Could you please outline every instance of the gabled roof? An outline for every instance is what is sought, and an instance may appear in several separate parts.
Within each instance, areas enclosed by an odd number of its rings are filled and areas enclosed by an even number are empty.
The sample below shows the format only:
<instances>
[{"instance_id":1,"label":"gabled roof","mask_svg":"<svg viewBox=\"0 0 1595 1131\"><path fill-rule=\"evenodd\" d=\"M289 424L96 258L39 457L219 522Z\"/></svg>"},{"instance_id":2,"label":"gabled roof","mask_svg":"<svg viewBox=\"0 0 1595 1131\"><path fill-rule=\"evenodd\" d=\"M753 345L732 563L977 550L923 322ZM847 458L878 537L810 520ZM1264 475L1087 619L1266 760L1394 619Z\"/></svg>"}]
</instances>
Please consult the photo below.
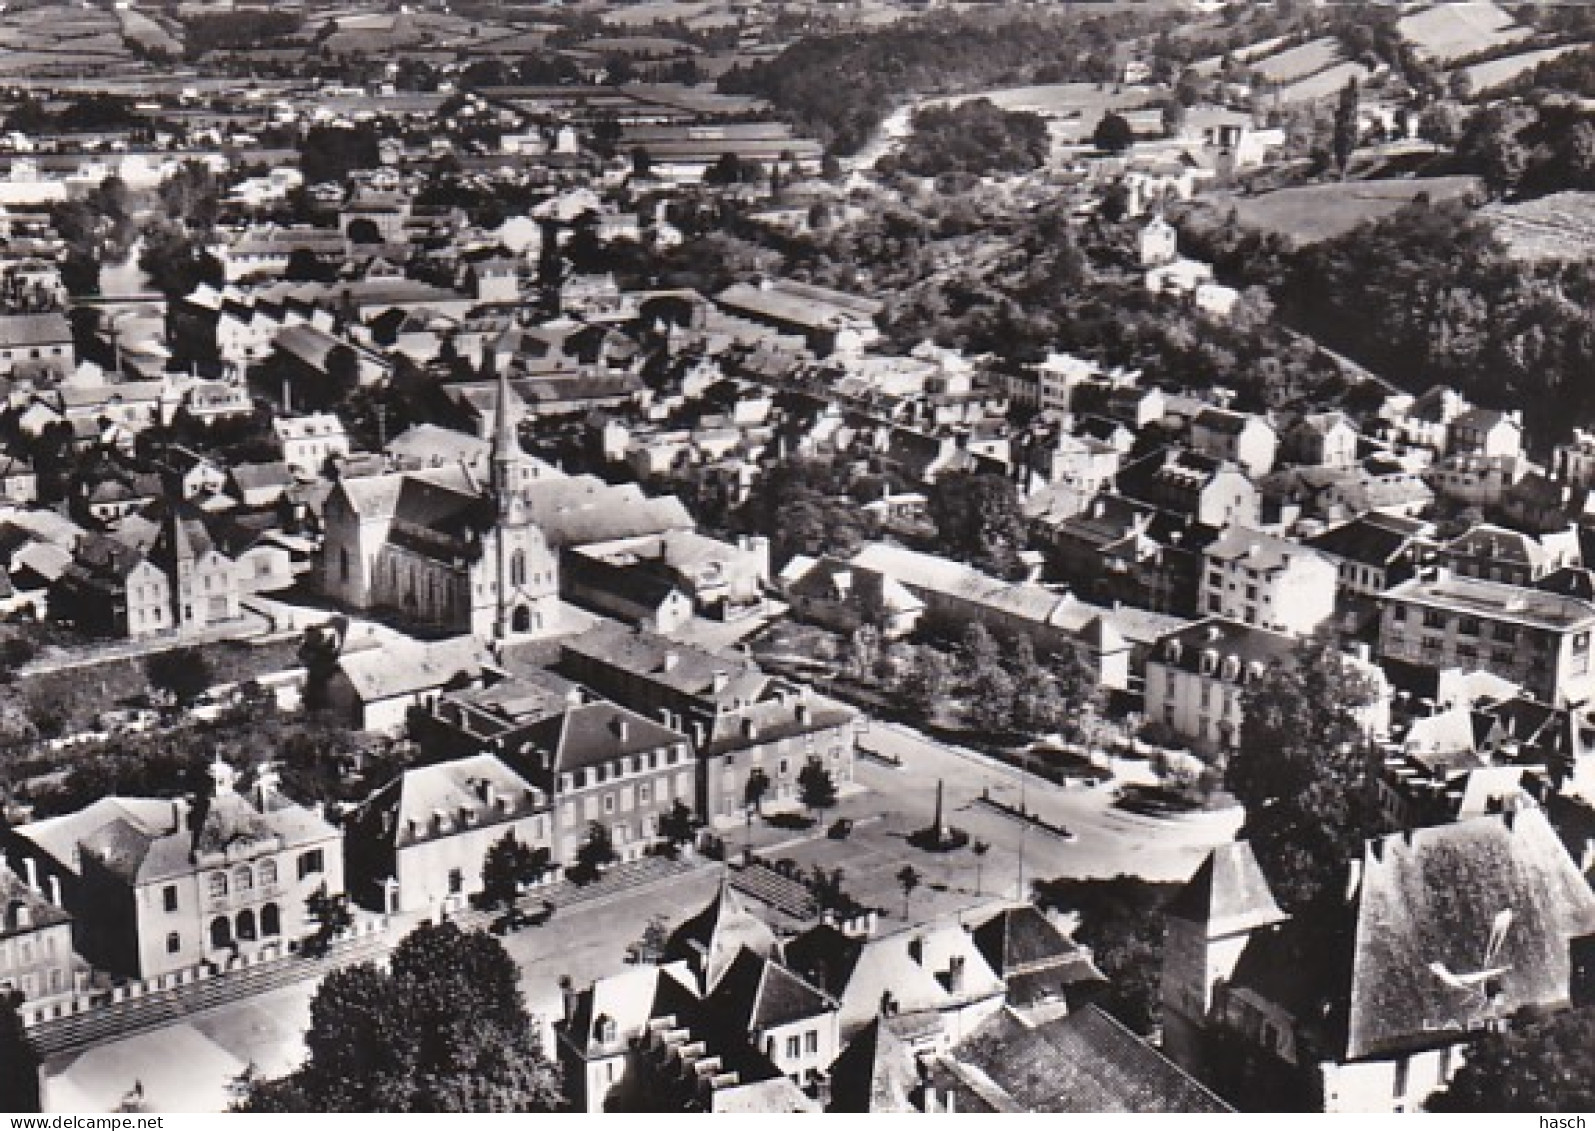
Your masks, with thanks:
<instances>
[{"instance_id":1,"label":"gabled roof","mask_svg":"<svg viewBox=\"0 0 1595 1131\"><path fill-rule=\"evenodd\" d=\"M998 976L1006 978L1027 970L1057 967L1079 967L1080 978L1101 980L1102 975L1096 971L1088 952L1064 933L1044 914L1030 903L1004 909L974 929L972 935L977 947Z\"/></svg>"},{"instance_id":2,"label":"gabled roof","mask_svg":"<svg viewBox=\"0 0 1595 1131\"><path fill-rule=\"evenodd\" d=\"M1285 921L1287 917L1277 904L1248 842L1242 841L1215 847L1196 872L1169 904L1166 915L1202 926L1209 939L1251 930Z\"/></svg>"},{"instance_id":3,"label":"gabled roof","mask_svg":"<svg viewBox=\"0 0 1595 1131\"><path fill-rule=\"evenodd\" d=\"M1524 1008L1566 1006L1570 990L1569 940L1595 931L1595 896L1540 809L1531 809L1391 835L1370 841L1363 857L1352 965L1346 1057L1355 1060L1452 1042L1493 1018L1509 1016ZM1490 978L1463 982L1487 970Z\"/></svg>"},{"instance_id":4,"label":"gabled roof","mask_svg":"<svg viewBox=\"0 0 1595 1131\"><path fill-rule=\"evenodd\" d=\"M918 1066L912 1049L877 1018L864 1026L852 1039L830 1067L831 1101L828 1111L838 1113L907 1113L918 1111L912 1099L920 1083Z\"/></svg>"},{"instance_id":5,"label":"gabled roof","mask_svg":"<svg viewBox=\"0 0 1595 1131\"><path fill-rule=\"evenodd\" d=\"M683 735L647 717L610 702L595 702L567 708L559 714L533 723L520 732L520 741L550 755L550 773L557 774L610 763L626 756L660 750L686 741Z\"/></svg>"},{"instance_id":6,"label":"gabled roof","mask_svg":"<svg viewBox=\"0 0 1595 1131\"><path fill-rule=\"evenodd\" d=\"M761 1033L790 1024L822 1016L837 1009L835 1000L771 958L744 945L732 960L707 1000L731 1027L729 1031L753 1034Z\"/></svg>"},{"instance_id":7,"label":"gabled roof","mask_svg":"<svg viewBox=\"0 0 1595 1131\"><path fill-rule=\"evenodd\" d=\"M765 922L749 910L743 898L723 876L720 888L708 905L673 931L666 943L663 955L665 961L684 961L698 974L706 990L713 990L744 949L765 957L777 953L778 944L773 931Z\"/></svg>"},{"instance_id":8,"label":"gabled roof","mask_svg":"<svg viewBox=\"0 0 1595 1131\"><path fill-rule=\"evenodd\" d=\"M1219 1113L1233 1110L1209 1090L1100 1009L1091 1007L1030 1029L1007 1011L995 1015L956 1047L938 1064L940 1080L976 1091L978 1106L1038 1113Z\"/></svg>"}]
</instances>

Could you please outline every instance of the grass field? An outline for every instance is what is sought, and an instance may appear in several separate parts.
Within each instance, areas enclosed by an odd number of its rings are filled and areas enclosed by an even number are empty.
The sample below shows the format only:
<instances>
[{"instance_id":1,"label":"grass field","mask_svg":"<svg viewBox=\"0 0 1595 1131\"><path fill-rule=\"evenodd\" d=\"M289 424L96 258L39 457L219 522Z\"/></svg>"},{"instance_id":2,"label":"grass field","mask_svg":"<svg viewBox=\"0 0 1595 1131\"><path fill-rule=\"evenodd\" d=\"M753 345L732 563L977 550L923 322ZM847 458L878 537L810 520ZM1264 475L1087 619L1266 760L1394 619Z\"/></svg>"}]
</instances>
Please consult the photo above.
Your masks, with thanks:
<instances>
[{"instance_id":1,"label":"grass field","mask_svg":"<svg viewBox=\"0 0 1595 1131\"><path fill-rule=\"evenodd\" d=\"M1541 64L1569 52L1586 49L1588 44L1572 43L1541 49L1473 65L1461 69L1469 78L1476 93L1482 93L1511 81Z\"/></svg>"},{"instance_id":2,"label":"grass field","mask_svg":"<svg viewBox=\"0 0 1595 1131\"><path fill-rule=\"evenodd\" d=\"M1315 74L1337 63L1341 58L1340 46L1334 38L1324 37L1258 60L1251 67L1270 82L1291 83Z\"/></svg>"},{"instance_id":3,"label":"grass field","mask_svg":"<svg viewBox=\"0 0 1595 1131\"><path fill-rule=\"evenodd\" d=\"M1287 188L1252 198L1215 194L1202 198L1201 207L1222 218L1233 206L1243 225L1280 233L1300 246L1343 235L1364 221L1392 214L1423 192L1436 201L1467 195L1478 184L1473 177L1454 177L1337 183Z\"/></svg>"},{"instance_id":4,"label":"grass field","mask_svg":"<svg viewBox=\"0 0 1595 1131\"><path fill-rule=\"evenodd\" d=\"M1512 16L1489 0L1467 0L1467 2L1444 3L1404 16L1396 25L1402 36L1424 55L1442 63L1472 55L1484 50L1519 41L1531 35L1529 29L1517 26Z\"/></svg>"},{"instance_id":5,"label":"grass field","mask_svg":"<svg viewBox=\"0 0 1595 1131\"><path fill-rule=\"evenodd\" d=\"M953 104L984 97L1005 110L1034 112L1050 120L1056 140L1067 143L1089 137L1107 111L1144 106L1150 101L1147 89L1134 87L1121 88L1116 93L1113 87L1102 88L1093 83L1067 83L988 90L960 97L934 100L920 105Z\"/></svg>"},{"instance_id":6,"label":"grass field","mask_svg":"<svg viewBox=\"0 0 1595 1131\"><path fill-rule=\"evenodd\" d=\"M1528 262L1580 259L1595 254L1595 192L1563 192L1516 204L1491 204L1480 213L1489 221L1514 258Z\"/></svg>"},{"instance_id":7,"label":"grass field","mask_svg":"<svg viewBox=\"0 0 1595 1131\"><path fill-rule=\"evenodd\" d=\"M1282 88L1279 93L1280 100L1285 103L1303 102L1332 97L1344 88L1350 78L1356 78L1359 83L1366 83L1371 74L1368 68L1359 63L1351 62L1341 62Z\"/></svg>"}]
</instances>

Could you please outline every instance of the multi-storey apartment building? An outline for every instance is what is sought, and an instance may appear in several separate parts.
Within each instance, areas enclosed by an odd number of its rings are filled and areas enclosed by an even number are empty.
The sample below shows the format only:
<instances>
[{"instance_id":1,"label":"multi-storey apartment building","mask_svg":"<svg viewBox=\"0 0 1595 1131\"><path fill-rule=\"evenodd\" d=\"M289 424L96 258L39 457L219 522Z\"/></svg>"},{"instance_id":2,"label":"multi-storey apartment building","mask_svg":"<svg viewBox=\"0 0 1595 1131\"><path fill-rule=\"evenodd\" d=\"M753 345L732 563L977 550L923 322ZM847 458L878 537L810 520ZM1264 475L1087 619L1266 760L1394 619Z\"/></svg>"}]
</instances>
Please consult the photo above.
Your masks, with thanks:
<instances>
[{"instance_id":1,"label":"multi-storey apartment building","mask_svg":"<svg viewBox=\"0 0 1595 1131\"><path fill-rule=\"evenodd\" d=\"M1434 669L1457 668L1486 671L1517 683L1535 697L1554 705L1586 702L1595 690L1595 676L1591 670L1591 634L1595 629L1595 604L1568 596L1436 571L1409 580L1384 593L1379 648L1381 659L1399 661Z\"/></svg>"}]
</instances>

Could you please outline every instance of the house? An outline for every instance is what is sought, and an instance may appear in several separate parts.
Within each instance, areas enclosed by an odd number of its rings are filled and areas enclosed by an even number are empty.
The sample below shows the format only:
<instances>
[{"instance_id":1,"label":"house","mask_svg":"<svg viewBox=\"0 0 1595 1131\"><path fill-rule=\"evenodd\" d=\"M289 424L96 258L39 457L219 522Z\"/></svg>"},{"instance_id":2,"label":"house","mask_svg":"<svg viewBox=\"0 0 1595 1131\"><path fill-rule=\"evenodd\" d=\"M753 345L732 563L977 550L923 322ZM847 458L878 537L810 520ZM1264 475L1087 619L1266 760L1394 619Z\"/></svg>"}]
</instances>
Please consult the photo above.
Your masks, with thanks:
<instances>
[{"instance_id":1,"label":"house","mask_svg":"<svg viewBox=\"0 0 1595 1131\"><path fill-rule=\"evenodd\" d=\"M909 1046L926 1051L946 1050L1004 1008L1004 986L964 928L956 922L940 921L862 937L825 922L814 926L788 941L783 948L785 963L811 985L831 995L839 1004L838 1021L842 1041L849 1041L878 1018Z\"/></svg>"},{"instance_id":2,"label":"house","mask_svg":"<svg viewBox=\"0 0 1595 1131\"><path fill-rule=\"evenodd\" d=\"M1106 1112L1212 1114L1233 1111L1219 1097L1108 1014L1092 1005L1081 1011L1033 1025L1007 1010L995 1015L946 1052L931 1059L919 1096L919 1108L927 1113L1057 1113L1096 1116Z\"/></svg>"},{"instance_id":3,"label":"house","mask_svg":"<svg viewBox=\"0 0 1595 1131\"><path fill-rule=\"evenodd\" d=\"M1414 1111L1448 1083L1478 1036L1516 1016L1591 1005L1587 961L1595 926L1595 895L1540 809L1529 808L1373 838L1354 863L1345 903L1349 929L1327 933L1315 925L1282 920L1255 863L1206 863L1171 905L1163 989L1166 1049L1181 1065L1198 1072L1216 1034L1228 1034L1223 1055L1231 1060L1250 1047L1256 1064L1315 1078L1328 1113ZM1232 845L1214 852L1230 858L1250 850Z\"/></svg>"},{"instance_id":4,"label":"house","mask_svg":"<svg viewBox=\"0 0 1595 1131\"><path fill-rule=\"evenodd\" d=\"M561 586L568 598L633 623L649 621L651 630L667 634L689 622L695 613L718 620L733 620L758 613L764 608L764 591L770 582L769 542L763 538L740 538L734 545L690 531L670 531L660 534L591 544L570 549L562 561ZM673 615L662 612L661 602L669 599L676 597Z\"/></svg>"},{"instance_id":5,"label":"house","mask_svg":"<svg viewBox=\"0 0 1595 1131\"><path fill-rule=\"evenodd\" d=\"M76 812L5 829L5 851L12 864L47 885L59 884L65 909L72 914L77 950L97 968L141 980L206 964L225 969L243 955L279 956L317 930L304 911L307 898L321 889L334 896L343 892L343 840L341 831L279 792L277 775L268 767L257 767L249 793L237 792L237 772L219 759L211 768L212 790L208 800L105 797Z\"/></svg>"},{"instance_id":6,"label":"house","mask_svg":"<svg viewBox=\"0 0 1595 1131\"><path fill-rule=\"evenodd\" d=\"M577 1111L600 1113L610 1109L611 1095L637 1082L626 1080L633 1063L635 1043L646 1039L652 1021L677 1016L700 997L682 963L662 965L641 965L601 978L582 991L568 994L564 1017L555 1024L557 1055L569 1100Z\"/></svg>"},{"instance_id":7,"label":"house","mask_svg":"<svg viewBox=\"0 0 1595 1131\"><path fill-rule=\"evenodd\" d=\"M547 797L492 753L483 753L451 761L409 769L370 797L345 820L349 893L384 913L440 915L463 908L466 900L482 890L484 860L491 847L508 836L550 859L552 820Z\"/></svg>"},{"instance_id":8,"label":"house","mask_svg":"<svg viewBox=\"0 0 1595 1131\"><path fill-rule=\"evenodd\" d=\"M40 889L36 862L25 860L23 866L34 863L29 883L0 862L0 996L19 992L26 1003L45 1001L76 988L79 962L74 951L72 917L60 904L62 889L58 876L48 878L49 897Z\"/></svg>"},{"instance_id":9,"label":"house","mask_svg":"<svg viewBox=\"0 0 1595 1131\"><path fill-rule=\"evenodd\" d=\"M393 733L403 731L411 708L432 708L443 692L473 685L483 678L481 646L475 638L466 636L428 642L399 638L339 655L334 669L307 689L307 697L317 704L330 708L346 725L354 729Z\"/></svg>"},{"instance_id":10,"label":"house","mask_svg":"<svg viewBox=\"0 0 1595 1131\"><path fill-rule=\"evenodd\" d=\"M721 309L779 332L800 337L816 355L823 357L836 352L853 353L872 344L880 338L874 319L885 309L881 301L790 280L766 280L758 285L735 284L716 295L714 301Z\"/></svg>"},{"instance_id":11,"label":"house","mask_svg":"<svg viewBox=\"0 0 1595 1131\"><path fill-rule=\"evenodd\" d=\"M1433 526L1424 522L1376 512L1370 512L1305 540L1304 546L1336 562L1340 594L1364 598L1372 597L1414 576L1420 568L1433 564L1437 546L1430 536Z\"/></svg>"},{"instance_id":12,"label":"house","mask_svg":"<svg viewBox=\"0 0 1595 1131\"><path fill-rule=\"evenodd\" d=\"M1465 507L1492 508L1501 504L1514 486L1536 469L1531 463L1519 455L1489 456L1478 454L1456 454L1439 461L1430 468L1424 477L1435 494Z\"/></svg>"},{"instance_id":13,"label":"house","mask_svg":"<svg viewBox=\"0 0 1595 1131\"><path fill-rule=\"evenodd\" d=\"M1209 407L1198 413L1192 421L1190 433L1190 446L1196 452L1214 459L1238 465L1248 475L1254 478L1267 474L1272 469L1279 444L1279 437L1272 424L1260 416Z\"/></svg>"},{"instance_id":14,"label":"house","mask_svg":"<svg viewBox=\"0 0 1595 1131\"><path fill-rule=\"evenodd\" d=\"M1480 523L1439 548L1436 557L1437 564L1458 576L1494 581L1517 586L1532 586L1557 570L1582 567L1582 555L1577 529L1567 529L1538 538L1488 523Z\"/></svg>"},{"instance_id":15,"label":"house","mask_svg":"<svg viewBox=\"0 0 1595 1131\"><path fill-rule=\"evenodd\" d=\"M1521 410L1502 411L1479 408L1469 408L1450 421L1446 455L1475 455L1490 458L1516 458L1522 454L1523 431Z\"/></svg>"},{"instance_id":16,"label":"house","mask_svg":"<svg viewBox=\"0 0 1595 1131\"><path fill-rule=\"evenodd\" d=\"M1332 412L1303 414L1286 426L1281 437L1281 456L1286 462L1317 467L1350 468L1357 462L1360 433L1343 412Z\"/></svg>"},{"instance_id":17,"label":"house","mask_svg":"<svg viewBox=\"0 0 1595 1131\"><path fill-rule=\"evenodd\" d=\"M623 862L639 858L661 840L661 820L678 802L696 813L697 777L692 748L684 734L615 703L599 701L566 706L562 711L513 730L496 740L507 762L516 767L549 801L553 823L547 839L556 863L573 864L594 823L603 826L615 852Z\"/></svg>"},{"instance_id":18,"label":"house","mask_svg":"<svg viewBox=\"0 0 1595 1131\"><path fill-rule=\"evenodd\" d=\"M1293 664L1297 641L1283 634L1214 617L1166 635L1146 660L1145 715L1203 751L1232 751L1240 741L1245 687L1262 678L1272 666ZM1369 734L1383 733L1389 726L1389 688L1380 669L1360 657L1346 656L1343 661L1374 689L1373 701L1358 712L1361 723Z\"/></svg>"},{"instance_id":19,"label":"house","mask_svg":"<svg viewBox=\"0 0 1595 1131\"><path fill-rule=\"evenodd\" d=\"M314 413L298 417L279 416L273 420L272 427L283 462L295 473L310 476L321 474L329 459L348 455L351 450L351 441L341 420L334 413Z\"/></svg>"},{"instance_id":20,"label":"house","mask_svg":"<svg viewBox=\"0 0 1595 1131\"><path fill-rule=\"evenodd\" d=\"M1119 475L1118 485L1120 493L1131 499L1142 501L1205 526L1220 528L1233 524L1256 526L1261 518L1258 492L1248 476L1235 464L1195 452L1172 448L1157 452L1125 467Z\"/></svg>"},{"instance_id":21,"label":"house","mask_svg":"<svg viewBox=\"0 0 1595 1131\"><path fill-rule=\"evenodd\" d=\"M1572 439L1556 446L1553 450L1551 473L1554 477L1574 487L1587 488L1595 485L1595 432L1574 428Z\"/></svg>"},{"instance_id":22,"label":"house","mask_svg":"<svg viewBox=\"0 0 1595 1131\"><path fill-rule=\"evenodd\" d=\"M1205 548L1200 603L1201 612L1293 635L1306 636L1334 616L1338 573L1334 561L1296 542L1235 525Z\"/></svg>"},{"instance_id":23,"label":"house","mask_svg":"<svg viewBox=\"0 0 1595 1131\"><path fill-rule=\"evenodd\" d=\"M1002 909L971 930L974 943L993 970L1004 982L1007 1008L1026 1024L1037 1025L1079 1010L1106 988L1109 982L1095 965L1090 953L1031 903Z\"/></svg>"},{"instance_id":24,"label":"house","mask_svg":"<svg viewBox=\"0 0 1595 1131\"><path fill-rule=\"evenodd\" d=\"M1142 268L1151 268L1171 263L1178 258L1178 231L1160 214L1156 214L1142 227L1137 236L1139 263Z\"/></svg>"},{"instance_id":25,"label":"house","mask_svg":"<svg viewBox=\"0 0 1595 1131\"><path fill-rule=\"evenodd\" d=\"M9 376L18 372L51 374L59 378L71 372L77 364L75 342L70 323L63 313L0 314L0 376Z\"/></svg>"},{"instance_id":26,"label":"house","mask_svg":"<svg viewBox=\"0 0 1595 1131\"><path fill-rule=\"evenodd\" d=\"M1555 705L1585 703L1595 691L1595 676L1590 667L1591 631L1595 629L1595 603L1559 594L1459 576L1443 571L1428 571L1389 590L1380 597L1383 607L1378 648L1381 659L1398 661L1431 671L1457 668L1489 672L1516 683L1538 699Z\"/></svg>"},{"instance_id":27,"label":"house","mask_svg":"<svg viewBox=\"0 0 1595 1131\"><path fill-rule=\"evenodd\" d=\"M71 563L64 568L50 589L49 606L52 615L90 634L116 638L141 639L177 630L172 599L172 578L143 554L105 535L87 534L73 547Z\"/></svg>"},{"instance_id":28,"label":"house","mask_svg":"<svg viewBox=\"0 0 1595 1131\"><path fill-rule=\"evenodd\" d=\"M226 490L246 508L263 508L275 506L284 499L293 482L293 477L286 462L235 463L227 473Z\"/></svg>"},{"instance_id":29,"label":"house","mask_svg":"<svg viewBox=\"0 0 1595 1131\"><path fill-rule=\"evenodd\" d=\"M611 700L687 736L696 755L698 813L707 821L725 823L744 817L746 781L758 769L769 779L767 803L792 804L798 796L797 777L809 760L818 758L839 788L853 782L856 712L809 689L773 679L745 657L724 655L649 633L607 624L561 642L560 672Z\"/></svg>"}]
</instances>

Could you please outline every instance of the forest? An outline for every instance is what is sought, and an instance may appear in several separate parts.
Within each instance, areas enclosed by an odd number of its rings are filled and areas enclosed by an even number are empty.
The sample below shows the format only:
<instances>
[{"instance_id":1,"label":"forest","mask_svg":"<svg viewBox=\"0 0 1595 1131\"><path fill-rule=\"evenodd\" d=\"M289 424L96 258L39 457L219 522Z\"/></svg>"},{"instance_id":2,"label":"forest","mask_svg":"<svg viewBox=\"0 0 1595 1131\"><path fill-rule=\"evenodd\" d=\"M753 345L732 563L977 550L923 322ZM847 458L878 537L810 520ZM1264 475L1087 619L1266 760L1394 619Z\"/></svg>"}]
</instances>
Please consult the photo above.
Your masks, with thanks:
<instances>
[{"instance_id":1,"label":"forest","mask_svg":"<svg viewBox=\"0 0 1595 1131\"><path fill-rule=\"evenodd\" d=\"M731 69L718 82L721 92L761 96L838 154L852 154L862 147L894 106L917 97L963 93L985 87L1071 81L1112 82L1118 75L1118 45L1140 34L1153 33L1171 17L1129 12L1067 16L989 12L956 15L941 13L874 31L802 39L773 59Z\"/></svg>"},{"instance_id":2,"label":"forest","mask_svg":"<svg viewBox=\"0 0 1595 1131\"><path fill-rule=\"evenodd\" d=\"M1048 158L1051 142L1045 119L1034 113L1003 110L986 98L970 100L951 107L926 107L913 116L914 131L895 161L896 167L914 175L933 176L951 172L980 176L995 173L1019 173L1036 169Z\"/></svg>"}]
</instances>

